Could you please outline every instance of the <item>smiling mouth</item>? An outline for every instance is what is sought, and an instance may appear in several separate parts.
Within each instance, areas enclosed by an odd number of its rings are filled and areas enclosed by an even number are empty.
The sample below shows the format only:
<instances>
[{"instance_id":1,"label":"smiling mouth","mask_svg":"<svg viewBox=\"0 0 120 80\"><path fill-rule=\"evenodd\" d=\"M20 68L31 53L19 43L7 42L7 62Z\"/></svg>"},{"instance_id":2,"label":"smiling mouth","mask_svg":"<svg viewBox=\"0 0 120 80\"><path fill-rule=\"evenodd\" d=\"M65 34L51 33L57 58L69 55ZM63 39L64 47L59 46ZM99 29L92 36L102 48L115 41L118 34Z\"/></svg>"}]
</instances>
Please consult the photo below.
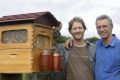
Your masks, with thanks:
<instances>
[{"instance_id":1,"label":"smiling mouth","mask_svg":"<svg viewBox=\"0 0 120 80\"><path fill-rule=\"evenodd\" d=\"M105 35L106 33L105 32L101 32L100 35Z\"/></svg>"},{"instance_id":2,"label":"smiling mouth","mask_svg":"<svg viewBox=\"0 0 120 80\"><path fill-rule=\"evenodd\" d=\"M77 34L74 36L81 36L83 34Z\"/></svg>"},{"instance_id":3,"label":"smiling mouth","mask_svg":"<svg viewBox=\"0 0 120 80\"><path fill-rule=\"evenodd\" d=\"M105 35L105 33L101 33L101 35Z\"/></svg>"}]
</instances>

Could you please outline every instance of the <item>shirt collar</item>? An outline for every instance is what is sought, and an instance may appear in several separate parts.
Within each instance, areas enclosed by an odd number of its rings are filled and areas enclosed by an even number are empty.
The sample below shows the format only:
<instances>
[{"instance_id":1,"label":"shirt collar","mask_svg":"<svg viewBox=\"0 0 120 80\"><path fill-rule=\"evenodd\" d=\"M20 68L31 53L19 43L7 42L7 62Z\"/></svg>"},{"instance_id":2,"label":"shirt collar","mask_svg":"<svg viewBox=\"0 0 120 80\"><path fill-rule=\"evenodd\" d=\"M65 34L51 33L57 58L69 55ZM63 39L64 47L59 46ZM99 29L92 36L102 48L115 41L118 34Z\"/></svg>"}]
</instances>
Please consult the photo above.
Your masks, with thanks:
<instances>
[{"instance_id":1,"label":"shirt collar","mask_svg":"<svg viewBox=\"0 0 120 80\"><path fill-rule=\"evenodd\" d=\"M110 43L106 46L103 44L103 40L101 38L101 45L104 45L105 47L110 46L115 46L115 44L117 40L117 38L115 34L112 34L112 39Z\"/></svg>"},{"instance_id":2,"label":"shirt collar","mask_svg":"<svg viewBox=\"0 0 120 80\"><path fill-rule=\"evenodd\" d=\"M86 40L85 41L87 45L90 45L90 42Z\"/></svg>"}]
</instances>

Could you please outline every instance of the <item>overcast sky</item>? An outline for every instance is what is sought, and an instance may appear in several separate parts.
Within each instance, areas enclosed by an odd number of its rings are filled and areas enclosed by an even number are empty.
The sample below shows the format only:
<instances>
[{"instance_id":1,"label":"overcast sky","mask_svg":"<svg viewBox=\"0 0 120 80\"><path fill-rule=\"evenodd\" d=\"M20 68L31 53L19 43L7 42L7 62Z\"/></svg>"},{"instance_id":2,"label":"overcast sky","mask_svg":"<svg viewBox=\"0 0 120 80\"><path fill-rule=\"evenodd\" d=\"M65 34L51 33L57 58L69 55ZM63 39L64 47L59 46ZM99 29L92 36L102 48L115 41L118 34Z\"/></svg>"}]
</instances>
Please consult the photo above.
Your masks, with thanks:
<instances>
[{"instance_id":1,"label":"overcast sky","mask_svg":"<svg viewBox=\"0 0 120 80\"><path fill-rule=\"evenodd\" d=\"M61 30L61 34L66 36L70 36L69 32L68 31L68 24L69 20L76 16L79 16L83 18L86 24L87 28L85 35L85 38L96 36L98 37L96 30L95 23L95 21L96 17L102 14L106 14L110 16L112 18L114 25L113 33L115 33L120 39L120 0L0 0L0 16L12 15L19 14L28 13L39 12L48 11L52 13L56 18L62 22L63 26Z\"/></svg>"}]
</instances>

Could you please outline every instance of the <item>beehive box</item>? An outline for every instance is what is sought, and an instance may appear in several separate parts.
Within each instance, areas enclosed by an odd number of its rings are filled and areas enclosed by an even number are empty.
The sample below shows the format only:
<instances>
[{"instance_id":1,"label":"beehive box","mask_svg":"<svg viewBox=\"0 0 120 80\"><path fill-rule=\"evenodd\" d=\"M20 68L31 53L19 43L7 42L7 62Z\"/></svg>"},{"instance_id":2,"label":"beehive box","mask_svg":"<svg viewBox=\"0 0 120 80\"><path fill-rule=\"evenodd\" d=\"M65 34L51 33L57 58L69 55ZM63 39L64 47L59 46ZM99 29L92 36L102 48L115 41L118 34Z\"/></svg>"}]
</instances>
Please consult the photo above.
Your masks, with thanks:
<instances>
[{"instance_id":1,"label":"beehive box","mask_svg":"<svg viewBox=\"0 0 120 80\"><path fill-rule=\"evenodd\" d=\"M48 12L43 13L45 14L41 13L37 14L37 15L32 13L32 14L27 14L23 16L23 14L21 15L6 16L1 19L0 20L0 73L25 73L40 72L40 57L41 49L47 48L51 48L52 47L53 35L53 30L52 26L55 26L57 22L57 20ZM27 16L29 15L29 17Z\"/></svg>"}]
</instances>

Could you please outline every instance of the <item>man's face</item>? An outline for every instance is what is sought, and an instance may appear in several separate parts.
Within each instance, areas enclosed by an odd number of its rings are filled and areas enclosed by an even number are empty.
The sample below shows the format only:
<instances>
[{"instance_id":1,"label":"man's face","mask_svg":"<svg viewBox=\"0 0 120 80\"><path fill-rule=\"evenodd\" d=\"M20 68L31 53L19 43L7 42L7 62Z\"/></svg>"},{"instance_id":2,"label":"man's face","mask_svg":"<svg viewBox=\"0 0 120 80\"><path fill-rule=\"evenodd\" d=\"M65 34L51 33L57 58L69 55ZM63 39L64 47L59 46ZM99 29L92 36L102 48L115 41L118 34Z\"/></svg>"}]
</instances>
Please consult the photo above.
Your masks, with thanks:
<instances>
[{"instance_id":1,"label":"man's face","mask_svg":"<svg viewBox=\"0 0 120 80\"><path fill-rule=\"evenodd\" d=\"M80 22L74 22L73 24L70 32L73 37L73 38L78 40L83 39L83 37L85 30Z\"/></svg>"},{"instance_id":2,"label":"man's face","mask_svg":"<svg viewBox=\"0 0 120 80\"><path fill-rule=\"evenodd\" d=\"M100 37L104 39L108 39L112 33L112 27L110 25L109 21L106 19L102 19L104 20L98 20L96 23L96 28L98 33Z\"/></svg>"}]
</instances>

